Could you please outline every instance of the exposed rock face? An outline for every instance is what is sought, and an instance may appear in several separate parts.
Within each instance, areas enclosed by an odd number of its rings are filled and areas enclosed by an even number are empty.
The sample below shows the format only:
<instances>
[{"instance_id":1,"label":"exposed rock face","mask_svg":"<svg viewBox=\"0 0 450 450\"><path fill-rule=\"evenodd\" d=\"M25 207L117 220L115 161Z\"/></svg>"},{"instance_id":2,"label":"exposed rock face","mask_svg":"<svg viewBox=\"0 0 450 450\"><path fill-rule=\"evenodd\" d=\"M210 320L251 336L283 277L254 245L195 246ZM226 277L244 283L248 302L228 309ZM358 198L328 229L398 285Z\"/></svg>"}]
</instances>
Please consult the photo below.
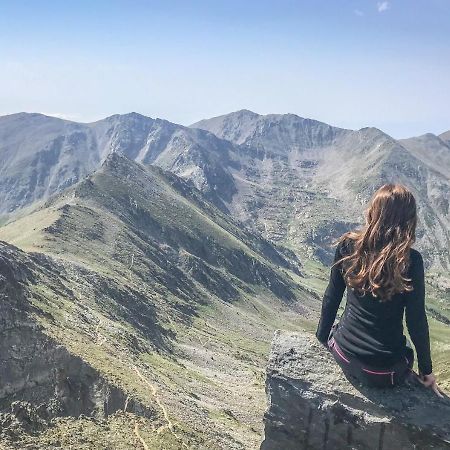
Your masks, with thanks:
<instances>
[{"instance_id":1,"label":"exposed rock face","mask_svg":"<svg viewBox=\"0 0 450 450\"><path fill-rule=\"evenodd\" d=\"M362 207L378 187L386 183L402 183L410 188L418 200L420 230L418 242L427 264L446 269L450 261L448 232L450 221L449 198L450 149L446 132L439 137L432 135L398 141L376 128L364 128L360 130L346 130L290 114L278 114L260 115L244 110L196 123L192 126L206 130L237 145L239 149L238 164L230 168L237 190L228 208L233 214L248 225L256 228L272 240L300 249L306 243L324 263L328 263L330 259L329 243L340 235L342 228L339 224L346 224L346 229L355 228L362 217Z\"/></svg>"},{"instance_id":2,"label":"exposed rock face","mask_svg":"<svg viewBox=\"0 0 450 450\"><path fill-rule=\"evenodd\" d=\"M154 119L134 113L112 116L90 124L77 123L37 114L21 113L0 117L0 214L5 214L43 199L76 183L100 167L102 163L110 153L117 152L144 164L154 164L170 171L190 181L218 206L226 210L222 200L229 201L235 190L233 179L227 170L229 154L234 145L203 130L191 129L159 119Z\"/></svg>"},{"instance_id":3,"label":"exposed rock face","mask_svg":"<svg viewBox=\"0 0 450 450\"><path fill-rule=\"evenodd\" d=\"M257 230L267 238L292 248L312 251L326 264L330 259L329 242L338 236L344 223L346 229L355 227L362 218L362 206L377 187L388 182L400 182L411 188L418 200L421 232L418 236L419 245L428 266L447 270L449 264L450 228L449 186L450 152L448 132L438 137L430 134L421 137L398 141L375 128L347 130L291 114L260 115L244 110L196 123L190 128L133 113L112 116L91 124L81 124L36 114L16 114L0 117L0 214L7 214L50 196L83 179L97 169L110 153L120 153L142 164L155 165L172 172L191 183L224 212L228 212L249 227Z\"/></svg>"},{"instance_id":4,"label":"exposed rock face","mask_svg":"<svg viewBox=\"0 0 450 450\"><path fill-rule=\"evenodd\" d=\"M450 130L446 132L445 132L440 135L439 134L439 138L450 144Z\"/></svg>"},{"instance_id":5,"label":"exposed rock face","mask_svg":"<svg viewBox=\"0 0 450 450\"><path fill-rule=\"evenodd\" d=\"M293 114L276 114L260 115L247 110L243 110L198 122L191 127L207 130L219 137L240 145L251 146L271 156L278 155L285 155L292 151L327 146L334 142L336 137L345 135L352 132L314 120L303 118Z\"/></svg>"},{"instance_id":6,"label":"exposed rock face","mask_svg":"<svg viewBox=\"0 0 450 450\"><path fill-rule=\"evenodd\" d=\"M96 370L77 356L72 354L63 346L44 333L33 314L33 306L29 300L28 285L39 282L34 273L36 268L31 258L14 247L0 241L0 413L0 434L13 433L25 427L29 431L35 431L45 426L52 418L60 416L70 416L77 417L83 415L102 418L117 411L126 409L143 415L150 415L150 410L132 399L127 400L127 394L109 382Z\"/></svg>"},{"instance_id":7,"label":"exposed rock face","mask_svg":"<svg viewBox=\"0 0 450 450\"><path fill-rule=\"evenodd\" d=\"M25 253L10 245L0 243L0 422L10 437L24 439L17 448L27 448L29 429L23 420L32 424L31 431L44 429L48 414L58 417L35 439L47 450L47 437L55 443L63 419L86 432L101 449L100 439L90 426L86 429L81 415L102 419L101 431L107 433L105 421L123 420L131 449L135 438L134 421L137 415L141 429L163 429L146 437L148 449L182 449L182 442L189 442L189 448L230 449L256 448L260 441L259 434L265 401L259 375L257 385L252 383L265 365L262 348L269 343L276 321L285 310L291 324L292 310L306 315L315 307L305 289L298 285L300 262L292 255L251 232L207 201L195 187L172 174L152 165L145 167L117 153L108 156L101 169L24 217L0 228L0 237L35 253ZM231 352L241 335L250 342L248 353L244 346ZM244 302L262 317L261 322L241 307ZM71 435L68 442L75 448L83 448L77 435ZM108 438L108 448L130 448L120 446ZM135 415L122 417L124 408ZM243 388L248 395L241 400Z\"/></svg>"},{"instance_id":8,"label":"exposed rock face","mask_svg":"<svg viewBox=\"0 0 450 450\"><path fill-rule=\"evenodd\" d=\"M265 437L260 450L339 449L373 449L377 450L410 449L450 449L450 402L448 398L440 399L431 392L417 383L391 389L373 389L352 385L343 375L331 356L312 336L301 333L290 333L277 331L274 339L267 372L266 388L269 398L269 407L265 416Z\"/></svg>"}]
</instances>

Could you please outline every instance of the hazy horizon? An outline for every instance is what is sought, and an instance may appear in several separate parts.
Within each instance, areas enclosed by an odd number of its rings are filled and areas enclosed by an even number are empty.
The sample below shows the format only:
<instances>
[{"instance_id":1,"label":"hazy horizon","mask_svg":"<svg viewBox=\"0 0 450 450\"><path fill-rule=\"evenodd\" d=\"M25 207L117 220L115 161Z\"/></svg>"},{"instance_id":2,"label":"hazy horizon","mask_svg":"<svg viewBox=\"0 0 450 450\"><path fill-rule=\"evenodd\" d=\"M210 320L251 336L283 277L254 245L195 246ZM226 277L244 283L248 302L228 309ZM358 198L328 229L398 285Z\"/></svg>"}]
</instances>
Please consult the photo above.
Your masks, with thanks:
<instances>
[{"instance_id":1,"label":"hazy horizon","mask_svg":"<svg viewBox=\"0 0 450 450\"><path fill-rule=\"evenodd\" d=\"M91 122L111 115L135 112L185 125L245 108L260 114L289 113L345 128L358 129L368 126L377 127L397 139L431 133L438 134L450 130L450 59L444 57L450 45L450 32L446 23L450 13L450 3L443 0L415 1L413 5L405 0L381 1L288 1L211 2L203 1L184 2L101 0L93 5L85 1L69 4L42 1L30 3L24 1L6 2L0 0L0 49L3 55L0 65L0 115L21 112L37 112L80 122Z\"/></svg>"}]
</instances>

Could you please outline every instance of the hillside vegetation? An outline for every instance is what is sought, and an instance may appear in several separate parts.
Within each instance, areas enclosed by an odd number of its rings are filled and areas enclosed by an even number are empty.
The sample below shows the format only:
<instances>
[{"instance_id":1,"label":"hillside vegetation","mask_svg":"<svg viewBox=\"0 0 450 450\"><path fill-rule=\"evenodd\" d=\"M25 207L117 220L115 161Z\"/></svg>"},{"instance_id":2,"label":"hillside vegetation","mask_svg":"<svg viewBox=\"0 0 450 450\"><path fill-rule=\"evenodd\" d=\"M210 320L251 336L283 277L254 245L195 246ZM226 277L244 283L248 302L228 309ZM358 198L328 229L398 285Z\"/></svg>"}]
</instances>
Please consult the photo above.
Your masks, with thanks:
<instances>
[{"instance_id":1,"label":"hillside vegetation","mask_svg":"<svg viewBox=\"0 0 450 450\"><path fill-rule=\"evenodd\" d=\"M0 237L31 253L25 254L13 247L5 247L3 255L9 268L16 260L32 274L21 281L28 312L23 321L32 321L40 337L18 334L22 348L15 356L29 361L28 349L37 341L39 347L62 345L70 355L70 365L78 358L107 383L119 391L123 404L109 418L104 418L98 392L90 393L89 401L103 421L60 419L37 439L24 433L16 444L19 448L29 442L42 448L61 442L86 448L106 448L96 439L114 429L115 448L134 448L139 435L150 448L254 448L261 438L261 419L265 405L263 387L265 359L273 330L279 327L297 329L307 326L307 318L317 302L299 282L302 277L299 260L289 252L282 252L263 238L247 231L202 198L197 190L176 177L157 168L146 168L114 153L106 161L100 170L30 214L2 228ZM77 408L61 399L51 373L41 375L48 387L37 396L40 403L49 404L57 400L62 405L49 415L57 417L72 415ZM73 384L85 386L90 381L75 370L69 377ZM29 400L13 383L13 392L5 399ZM27 362L26 370L14 375L25 380L32 375L33 362ZM61 359L56 355L54 367L67 364L67 354ZM129 414L123 400L128 398Z\"/></svg>"},{"instance_id":2,"label":"hillside vegetation","mask_svg":"<svg viewBox=\"0 0 450 450\"><path fill-rule=\"evenodd\" d=\"M443 388L450 389L450 252L450 139L448 133L396 140L377 129L346 130L291 114L263 116L244 110L185 126L136 114L116 115L87 125L25 112L0 118L0 327L3 362L0 372L0 444L7 448L152 449L257 449L262 439L262 419L266 404L264 389L265 366L273 333L275 329L314 332L331 262L333 239L362 222L364 205L377 187L386 182L402 182L414 192L420 208L417 247L425 258L427 274L427 302L435 371Z\"/></svg>"}]
</instances>

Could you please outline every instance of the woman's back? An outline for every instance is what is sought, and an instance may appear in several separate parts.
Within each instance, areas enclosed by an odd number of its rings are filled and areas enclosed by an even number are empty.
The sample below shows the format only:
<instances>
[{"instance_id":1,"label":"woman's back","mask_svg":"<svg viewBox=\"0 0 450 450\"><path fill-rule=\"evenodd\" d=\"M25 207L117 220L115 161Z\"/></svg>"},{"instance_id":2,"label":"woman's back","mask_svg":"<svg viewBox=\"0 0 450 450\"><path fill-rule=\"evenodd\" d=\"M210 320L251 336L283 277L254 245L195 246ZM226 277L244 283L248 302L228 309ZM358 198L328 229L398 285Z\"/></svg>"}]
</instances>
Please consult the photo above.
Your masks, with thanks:
<instances>
[{"instance_id":1,"label":"woman's back","mask_svg":"<svg viewBox=\"0 0 450 450\"><path fill-rule=\"evenodd\" d=\"M405 308L407 312L408 326L414 341L428 341L428 331L424 306L424 301L421 296L423 281L423 264L421 254L416 250L410 249L410 265L408 271L408 276L412 281L414 288L412 292L397 293L388 301L381 301L369 293L365 295L358 295L352 288L347 288L347 303L334 336L340 347L347 354L357 358L366 365L382 367L390 366L403 357L406 344L406 339L403 333L403 320ZM431 372L431 362L428 348L418 355L420 365L426 374ZM351 242L344 242L339 244L336 253L339 259L347 253ZM340 281L338 273L337 284L331 289L346 287L344 280ZM342 269L339 265L335 267L342 273ZM331 292L331 296L335 295Z\"/></svg>"},{"instance_id":2,"label":"woman's back","mask_svg":"<svg viewBox=\"0 0 450 450\"><path fill-rule=\"evenodd\" d=\"M316 335L321 342L329 345L337 361L344 371L351 368L356 374L362 374L364 380L370 375L387 375L385 381L391 384L399 383L412 367L414 352L407 344L403 331L403 319L406 315L406 324L417 353L418 365L424 381L439 392L432 371L428 325L425 308L425 289L423 260L419 252L411 248L415 240L417 214L415 198L409 190L402 185L386 184L376 191L365 213L365 225L359 229L346 233L339 239L328 285L323 298L322 312ZM333 325L343 294L347 288L347 303L339 324Z\"/></svg>"}]
</instances>

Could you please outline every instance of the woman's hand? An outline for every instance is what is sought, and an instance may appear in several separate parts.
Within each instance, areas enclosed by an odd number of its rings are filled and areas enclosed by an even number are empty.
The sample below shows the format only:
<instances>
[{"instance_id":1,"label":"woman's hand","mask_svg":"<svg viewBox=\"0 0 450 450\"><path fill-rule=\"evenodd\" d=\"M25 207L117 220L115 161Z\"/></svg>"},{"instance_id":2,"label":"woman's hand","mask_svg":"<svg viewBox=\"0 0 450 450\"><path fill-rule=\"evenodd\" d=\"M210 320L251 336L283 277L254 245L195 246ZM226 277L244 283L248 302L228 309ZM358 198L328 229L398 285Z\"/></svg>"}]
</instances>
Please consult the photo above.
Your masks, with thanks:
<instances>
[{"instance_id":1,"label":"woman's hand","mask_svg":"<svg viewBox=\"0 0 450 450\"><path fill-rule=\"evenodd\" d=\"M444 397L441 392L440 388L438 386L436 380L436 378L433 373L432 373L428 375L424 375L420 374L419 379L424 386L427 387L431 388L436 394L437 395L442 398Z\"/></svg>"}]
</instances>

